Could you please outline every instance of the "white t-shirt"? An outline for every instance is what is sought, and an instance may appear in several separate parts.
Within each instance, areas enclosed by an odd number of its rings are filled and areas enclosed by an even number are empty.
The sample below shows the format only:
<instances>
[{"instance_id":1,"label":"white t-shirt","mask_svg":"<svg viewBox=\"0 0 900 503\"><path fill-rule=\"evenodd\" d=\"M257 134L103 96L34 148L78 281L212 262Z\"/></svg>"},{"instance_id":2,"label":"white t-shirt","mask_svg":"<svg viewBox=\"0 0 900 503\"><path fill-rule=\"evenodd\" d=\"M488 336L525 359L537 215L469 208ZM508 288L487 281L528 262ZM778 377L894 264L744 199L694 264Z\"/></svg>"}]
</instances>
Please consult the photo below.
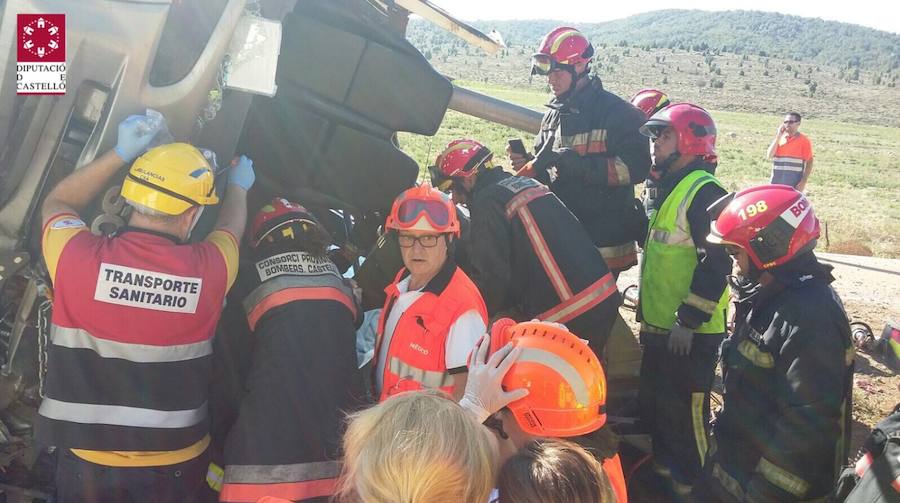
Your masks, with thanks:
<instances>
[{"instance_id":1,"label":"white t-shirt","mask_svg":"<svg viewBox=\"0 0 900 503\"><path fill-rule=\"evenodd\" d=\"M468 356L478 340L486 332L486 325L478 311L474 309L464 312L451 326L445 344L445 365L448 370L466 366ZM397 285L399 294L390 311L385 322L384 334L378 357L375 376L377 393L381 392L383 385L383 376L387 358L387 352L397 325L403 313L419 299L424 293L420 290L408 291L410 276L400 281Z\"/></svg>"}]
</instances>

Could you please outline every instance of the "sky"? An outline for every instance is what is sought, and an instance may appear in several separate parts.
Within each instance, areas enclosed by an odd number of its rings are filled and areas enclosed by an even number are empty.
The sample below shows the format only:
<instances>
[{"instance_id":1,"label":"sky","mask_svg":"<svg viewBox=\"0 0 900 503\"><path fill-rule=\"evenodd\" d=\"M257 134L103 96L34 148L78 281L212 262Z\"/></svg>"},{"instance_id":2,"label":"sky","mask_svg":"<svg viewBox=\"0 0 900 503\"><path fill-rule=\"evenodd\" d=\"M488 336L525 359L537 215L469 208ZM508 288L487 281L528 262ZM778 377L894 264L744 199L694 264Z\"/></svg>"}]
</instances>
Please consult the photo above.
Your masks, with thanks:
<instances>
[{"instance_id":1,"label":"sky","mask_svg":"<svg viewBox=\"0 0 900 503\"><path fill-rule=\"evenodd\" d=\"M755 0L751 2L736 0L684 0L680 2L669 2L658 0L629 1L589 0L430 0L461 20L554 19L583 23L609 21L644 12L673 8L717 11L726 10L758 10L838 21L861 25L900 34L900 3L895 0L864 0L842 1L802 0Z\"/></svg>"}]
</instances>

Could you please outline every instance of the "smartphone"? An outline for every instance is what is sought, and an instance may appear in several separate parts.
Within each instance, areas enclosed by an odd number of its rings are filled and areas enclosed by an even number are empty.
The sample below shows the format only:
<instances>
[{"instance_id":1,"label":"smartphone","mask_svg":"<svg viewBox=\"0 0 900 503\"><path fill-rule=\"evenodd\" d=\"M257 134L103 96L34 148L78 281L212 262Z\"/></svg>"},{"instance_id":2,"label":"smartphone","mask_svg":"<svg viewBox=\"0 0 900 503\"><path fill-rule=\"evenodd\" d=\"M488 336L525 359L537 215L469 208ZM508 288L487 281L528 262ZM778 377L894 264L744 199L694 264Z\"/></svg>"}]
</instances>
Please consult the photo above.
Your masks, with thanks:
<instances>
[{"instance_id":1,"label":"smartphone","mask_svg":"<svg viewBox=\"0 0 900 503\"><path fill-rule=\"evenodd\" d=\"M508 145L511 152L521 155L526 158L530 157L529 154L520 138L513 138L507 140Z\"/></svg>"}]
</instances>

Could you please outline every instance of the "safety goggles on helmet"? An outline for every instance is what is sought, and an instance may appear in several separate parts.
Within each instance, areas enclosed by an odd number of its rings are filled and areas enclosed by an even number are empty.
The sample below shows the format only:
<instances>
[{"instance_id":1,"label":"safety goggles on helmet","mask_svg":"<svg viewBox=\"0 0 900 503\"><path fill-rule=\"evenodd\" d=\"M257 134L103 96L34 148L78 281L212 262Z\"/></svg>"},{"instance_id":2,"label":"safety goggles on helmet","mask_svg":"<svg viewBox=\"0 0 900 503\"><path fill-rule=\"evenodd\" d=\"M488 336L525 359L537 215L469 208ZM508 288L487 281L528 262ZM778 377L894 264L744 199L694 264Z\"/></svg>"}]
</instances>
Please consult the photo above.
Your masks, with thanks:
<instances>
[{"instance_id":1,"label":"safety goggles on helmet","mask_svg":"<svg viewBox=\"0 0 900 503\"><path fill-rule=\"evenodd\" d=\"M558 69L569 71L574 69L573 65L561 64L556 61L549 55L541 53L532 54L532 59L531 74L546 76L550 74L553 70Z\"/></svg>"},{"instance_id":2,"label":"safety goggles on helmet","mask_svg":"<svg viewBox=\"0 0 900 503\"><path fill-rule=\"evenodd\" d=\"M399 205L397 215L398 223L402 226L413 225L423 216L433 227L438 228L446 227L449 223L450 216L446 205L436 200L426 200L410 198L404 201Z\"/></svg>"}]
</instances>

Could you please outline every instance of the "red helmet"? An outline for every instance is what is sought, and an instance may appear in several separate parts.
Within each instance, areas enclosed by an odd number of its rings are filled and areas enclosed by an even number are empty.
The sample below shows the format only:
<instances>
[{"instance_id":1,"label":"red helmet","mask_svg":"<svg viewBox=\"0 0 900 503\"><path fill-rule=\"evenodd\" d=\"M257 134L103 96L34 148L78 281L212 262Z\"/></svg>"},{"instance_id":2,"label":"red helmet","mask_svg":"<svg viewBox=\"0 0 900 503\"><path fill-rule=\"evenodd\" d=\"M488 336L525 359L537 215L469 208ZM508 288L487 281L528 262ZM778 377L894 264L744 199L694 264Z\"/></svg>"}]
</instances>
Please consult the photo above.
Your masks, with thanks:
<instances>
[{"instance_id":1,"label":"red helmet","mask_svg":"<svg viewBox=\"0 0 900 503\"><path fill-rule=\"evenodd\" d=\"M493 168L492 160L493 154L487 147L472 139L458 139L450 142L437 158L435 163L441 175L446 178L466 178L475 174L480 167Z\"/></svg>"},{"instance_id":2,"label":"red helmet","mask_svg":"<svg viewBox=\"0 0 900 503\"><path fill-rule=\"evenodd\" d=\"M554 69L561 66L573 71L576 64L589 62L592 58L594 53L593 47L584 35L576 29L571 27L558 27L546 35L541 42L537 53L532 56L532 74L547 75Z\"/></svg>"},{"instance_id":3,"label":"red helmet","mask_svg":"<svg viewBox=\"0 0 900 503\"><path fill-rule=\"evenodd\" d=\"M291 223L298 223L303 226L307 225L321 227L317 219L302 205L278 197L260 209L252 222L250 235L251 239L250 246L256 248L265 238L273 241L280 237L273 231Z\"/></svg>"},{"instance_id":4,"label":"red helmet","mask_svg":"<svg viewBox=\"0 0 900 503\"><path fill-rule=\"evenodd\" d=\"M636 93L630 100L631 104L644 112L648 119L660 110L670 104L670 100L666 94L660 90L647 88Z\"/></svg>"},{"instance_id":5,"label":"red helmet","mask_svg":"<svg viewBox=\"0 0 900 503\"><path fill-rule=\"evenodd\" d=\"M386 222L386 228L396 230L422 230L440 233L452 233L458 237L460 233L460 224L456 212L456 208L447 195L426 183L419 186L407 189L396 198Z\"/></svg>"},{"instance_id":6,"label":"red helmet","mask_svg":"<svg viewBox=\"0 0 900 503\"><path fill-rule=\"evenodd\" d=\"M678 137L678 152L682 155L697 155L709 158L715 158L716 125L707 111L700 107L689 103L675 103L667 106L653 115L640 129L641 133L653 139L657 138L665 128L673 127Z\"/></svg>"},{"instance_id":7,"label":"red helmet","mask_svg":"<svg viewBox=\"0 0 900 503\"><path fill-rule=\"evenodd\" d=\"M800 253L813 249L820 234L819 222L809 202L803 194L788 185L762 185L724 196L709 208L710 213L715 219L712 223L707 241L735 245L745 250L756 267L762 270L778 266L787 262Z\"/></svg>"},{"instance_id":8,"label":"red helmet","mask_svg":"<svg viewBox=\"0 0 900 503\"><path fill-rule=\"evenodd\" d=\"M605 405L607 394L606 378L602 365L587 343L558 324L541 322L516 323L508 319L500 319L492 326L491 349L496 350L511 341L515 347L522 347L523 351L505 375L501 385L507 390L526 388L530 391L528 395L507 405L523 432L542 437L568 437L582 435L598 430L606 423Z\"/></svg>"}]
</instances>

